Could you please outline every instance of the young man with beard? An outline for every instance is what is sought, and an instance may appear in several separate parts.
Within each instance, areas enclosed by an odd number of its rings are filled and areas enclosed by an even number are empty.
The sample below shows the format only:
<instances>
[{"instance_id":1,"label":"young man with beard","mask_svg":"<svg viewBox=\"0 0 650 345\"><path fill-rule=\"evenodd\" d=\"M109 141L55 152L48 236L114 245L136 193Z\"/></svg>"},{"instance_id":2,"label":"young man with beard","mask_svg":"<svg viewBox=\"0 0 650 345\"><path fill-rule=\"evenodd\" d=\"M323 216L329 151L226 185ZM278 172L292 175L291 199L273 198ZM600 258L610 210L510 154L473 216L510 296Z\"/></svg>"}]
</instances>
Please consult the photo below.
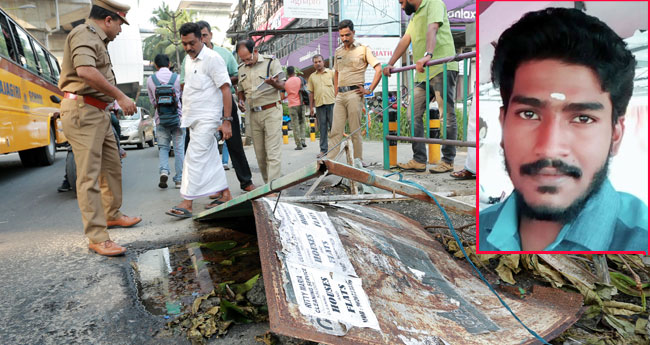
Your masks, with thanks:
<instances>
[{"instance_id":1,"label":"young man with beard","mask_svg":"<svg viewBox=\"0 0 650 345\"><path fill-rule=\"evenodd\" d=\"M479 222L479 251L648 251L647 206L634 196L614 190L606 175L610 158L618 152L624 132L624 115L632 93L636 61L623 40L604 23L575 9L550 8L527 14L502 34L498 41L491 69L493 82L500 90L503 103L500 114L505 165L515 190L505 201L481 212Z\"/></svg>"}]
</instances>

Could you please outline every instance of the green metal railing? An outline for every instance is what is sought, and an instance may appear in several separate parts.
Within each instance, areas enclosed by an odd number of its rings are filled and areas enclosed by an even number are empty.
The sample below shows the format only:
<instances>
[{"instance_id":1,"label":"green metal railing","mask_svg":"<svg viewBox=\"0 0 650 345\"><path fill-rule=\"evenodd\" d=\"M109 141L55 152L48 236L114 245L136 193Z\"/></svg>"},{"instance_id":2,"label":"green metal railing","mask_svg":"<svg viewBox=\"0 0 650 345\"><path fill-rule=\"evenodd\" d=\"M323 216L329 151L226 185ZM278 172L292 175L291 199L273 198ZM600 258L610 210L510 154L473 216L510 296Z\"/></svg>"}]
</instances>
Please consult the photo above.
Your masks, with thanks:
<instances>
[{"instance_id":1,"label":"green metal railing","mask_svg":"<svg viewBox=\"0 0 650 345\"><path fill-rule=\"evenodd\" d=\"M426 103L424 116L425 122L424 138L415 137L414 126L415 120L414 97L414 90L416 86L414 80L414 73L415 65L396 68L391 69L391 74L397 74L397 109L396 116L389 115L388 86L388 77L382 75L382 91L384 154L384 170L396 166L396 149L397 141L422 142L434 145L430 146L429 150L440 150L439 144L476 147L475 141L467 141L468 109L467 105L468 91L469 60L476 57L476 52L469 52L450 57L432 60L427 63L425 68L426 78L425 82L426 98ZM463 117L462 121L463 135L463 140L448 139L446 130L447 124L447 63L464 60L463 66L463 92ZM442 138L431 138L432 119L429 118L430 81L429 66L443 64L443 88L442 92L443 104L439 107L442 118ZM400 136L401 98L401 76L397 73L409 72L410 85L409 89L410 97L411 137ZM433 155L429 154L431 164L431 159Z\"/></svg>"}]
</instances>

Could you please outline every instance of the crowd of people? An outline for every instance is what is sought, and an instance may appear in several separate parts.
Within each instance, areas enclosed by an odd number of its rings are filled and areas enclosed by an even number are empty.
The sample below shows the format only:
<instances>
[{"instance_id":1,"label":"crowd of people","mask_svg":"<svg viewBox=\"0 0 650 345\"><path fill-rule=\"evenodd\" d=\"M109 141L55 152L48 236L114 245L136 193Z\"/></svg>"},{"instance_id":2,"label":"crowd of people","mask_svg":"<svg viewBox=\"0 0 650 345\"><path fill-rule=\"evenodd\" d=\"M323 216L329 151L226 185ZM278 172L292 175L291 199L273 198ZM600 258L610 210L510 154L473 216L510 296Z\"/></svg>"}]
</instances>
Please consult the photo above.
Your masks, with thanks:
<instances>
[{"instance_id":1,"label":"crowd of people","mask_svg":"<svg viewBox=\"0 0 650 345\"><path fill-rule=\"evenodd\" d=\"M333 69L325 68L323 55L312 56L314 71L307 80L300 77L293 66L288 66L285 71L277 58L259 52L254 40L244 39L236 44L235 53L241 62L239 67L233 53L213 43L210 24L204 21L183 24L179 30L182 46L187 55L180 66L180 74L171 70L169 56L158 54L153 61L156 71L147 81L148 98L153 106L159 153L159 188L167 188L172 171L169 162L172 143L174 152L173 185L180 190L181 201L166 212L170 216L188 218L192 216L194 199L208 197L212 200L205 208L212 208L232 199L225 172L229 155L242 191L249 192L256 188L244 150L238 108L249 121L247 131L251 137L262 180L267 183L281 176L281 160L283 100L287 98L296 150L305 149L305 114L317 119L320 137L318 158L336 159L348 126L350 133L354 157L365 165L360 128L365 95L372 93L381 79L382 67L370 48L355 39L354 22L343 19L338 26L341 44L336 50ZM128 217L120 212L122 196L120 155L106 110L114 103L128 116L136 111L134 102L118 89L106 47L120 32L129 7L112 0L94 0L89 19L74 29L66 40L60 88L66 93L61 108L65 134L69 139L77 167L77 193L86 235L90 240L89 248L102 255L121 255L127 250L110 240L106 229L111 226L130 227L141 221L139 217ZM407 14L414 14L409 28L397 47L389 65L393 64L412 41L417 65L416 112L415 135L423 137L422 114L430 101L424 99L424 64L433 58L453 55L455 51L444 4L441 0L415 0L411 2L399 1ZM454 93L458 64L450 64L448 76L448 134L455 137ZM413 143L413 160L398 166L404 170L426 171L426 147L420 143ZM450 172L453 168L454 146L443 146L443 161L431 169L432 173ZM434 68L431 72L431 95L440 103L442 71ZM376 71L369 87L364 87L364 75L368 65ZM219 151L219 140L224 140L224 158ZM392 65L383 69L383 74L390 76Z\"/></svg>"}]
</instances>

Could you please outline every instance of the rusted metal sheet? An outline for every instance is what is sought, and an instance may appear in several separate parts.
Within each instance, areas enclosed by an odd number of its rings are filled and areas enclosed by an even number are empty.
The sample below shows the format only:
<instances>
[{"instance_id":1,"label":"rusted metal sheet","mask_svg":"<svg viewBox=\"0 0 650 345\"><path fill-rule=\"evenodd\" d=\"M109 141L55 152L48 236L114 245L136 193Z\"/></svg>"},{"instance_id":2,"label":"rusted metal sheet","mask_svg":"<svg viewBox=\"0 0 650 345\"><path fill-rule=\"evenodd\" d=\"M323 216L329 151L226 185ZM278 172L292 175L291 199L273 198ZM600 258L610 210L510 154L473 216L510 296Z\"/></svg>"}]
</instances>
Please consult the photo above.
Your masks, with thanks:
<instances>
[{"instance_id":1,"label":"rusted metal sheet","mask_svg":"<svg viewBox=\"0 0 650 345\"><path fill-rule=\"evenodd\" d=\"M334 161L324 160L322 163L326 165L328 173L347 178L371 186L390 191L419 200L431 203L434 203L433 199L416 187L370 173L364 170L354 168L348 165L338 163ZM433 193L438 201L446 210L471 215L475 215L476 211L475 206L470 204L440 195Z\"/></svg>"},{"instance_id":2,"label":"rusted metal sheet","mask_svg":"<svg viewBox=\"0 0 650 345\"><path fill-rule=\"evenodd\" d=\"M282 251L278 228L269 205L259 201L253 201L264 280L269 310L271 329L277 333L328 344L533 344L537 341L517 322L473 272L466 262L452 258L437 241L433 240L418 223L399 214L383 208L347 204L339 207L329 206L317 210L326 211L336 227L341 241L370 301L371 306L379 322L381 330L353 327L344 337L316 332L309 319L301 314L296 304L288 302L284 287L291 285L282 261L277 254ZM576 321L581 314L582 295L536 286L529 295L522 297L517 289L509 288L498 290L502 297L526 325L548 340L554 338ZM496 277L491 275L490 280L497 281Z\"/></svg>"},{"instance_id":3,"label":"rusted metal sheet","mask_svg":"<svg viewBox=\"0 0 650 345\"><path fill-rule=\"evenodd\" d=\"M230 217L246 215L251 215L252 211L250 207L250 201L282 190L298 184L323 174L325 167L321 162L314 162L292 173L283 176L264 185L259 187L252 191L241 195L225 203L202 212L194 216L193 219L198 220L203 220L218 219L224 217ZM229 209L226 214L220 212L225 209Z\"/></svg>"}]
</instances>

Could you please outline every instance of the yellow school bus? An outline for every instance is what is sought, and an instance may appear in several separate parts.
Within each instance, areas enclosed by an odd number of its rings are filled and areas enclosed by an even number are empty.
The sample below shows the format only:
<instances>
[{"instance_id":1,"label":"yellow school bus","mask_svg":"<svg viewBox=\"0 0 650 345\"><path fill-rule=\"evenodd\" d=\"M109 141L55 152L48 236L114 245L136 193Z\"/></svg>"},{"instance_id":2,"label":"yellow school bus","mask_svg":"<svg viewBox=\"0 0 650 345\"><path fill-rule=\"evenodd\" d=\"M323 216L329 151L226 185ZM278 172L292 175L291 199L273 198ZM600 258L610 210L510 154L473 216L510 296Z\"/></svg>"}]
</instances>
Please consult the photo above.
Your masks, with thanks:
<instances>
[{"instance_id":1,"label":"yellow school bus","mask_svg":"<svg viewBox=\"0 0 650 345\"><path fill-rule=\"evenodd\" d=\"M0 154L4 154L18 152L23 166L36 166L51 165L54 161L57 144L62 144L66 142L59 116L59 104L63 94L57 86L61 69L55 57L38 41L0 9Z\"/></svg>"}]
</instances>

